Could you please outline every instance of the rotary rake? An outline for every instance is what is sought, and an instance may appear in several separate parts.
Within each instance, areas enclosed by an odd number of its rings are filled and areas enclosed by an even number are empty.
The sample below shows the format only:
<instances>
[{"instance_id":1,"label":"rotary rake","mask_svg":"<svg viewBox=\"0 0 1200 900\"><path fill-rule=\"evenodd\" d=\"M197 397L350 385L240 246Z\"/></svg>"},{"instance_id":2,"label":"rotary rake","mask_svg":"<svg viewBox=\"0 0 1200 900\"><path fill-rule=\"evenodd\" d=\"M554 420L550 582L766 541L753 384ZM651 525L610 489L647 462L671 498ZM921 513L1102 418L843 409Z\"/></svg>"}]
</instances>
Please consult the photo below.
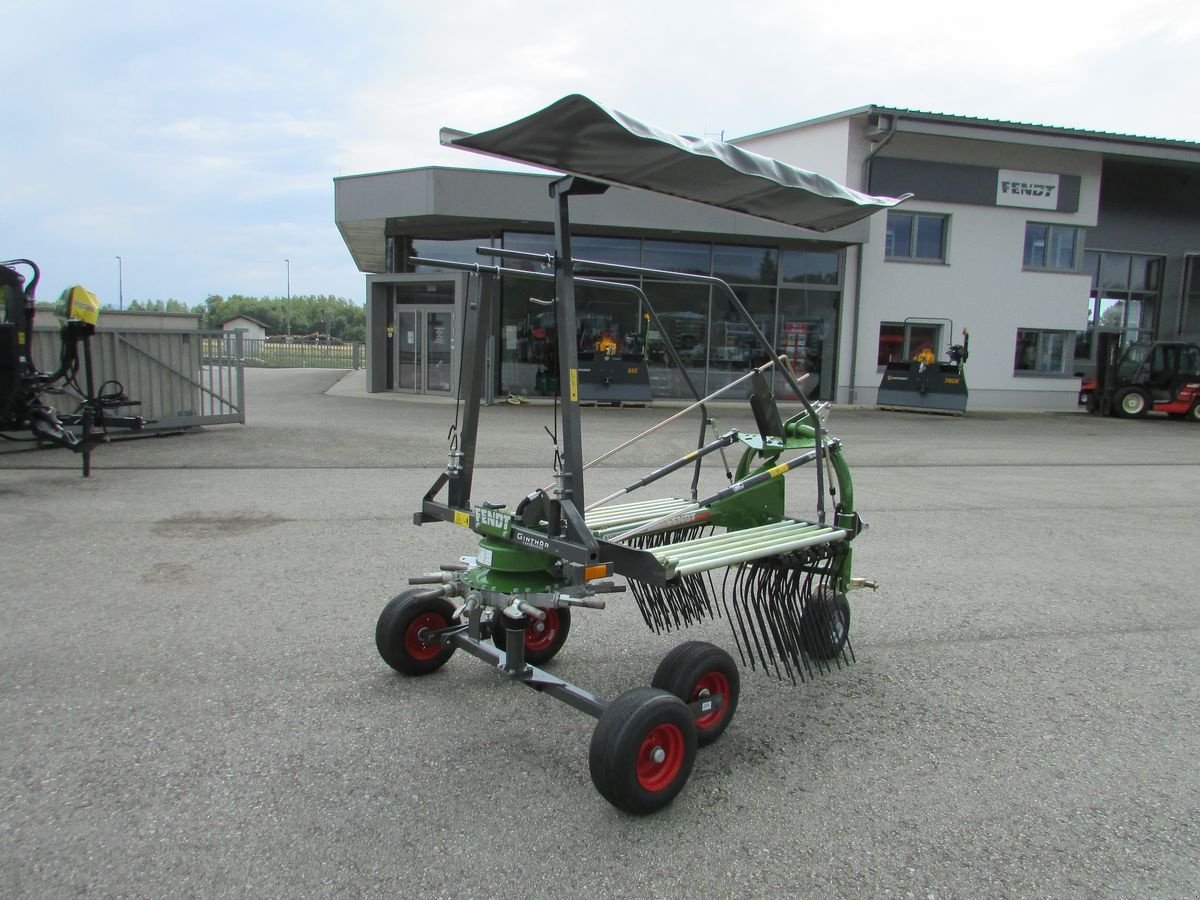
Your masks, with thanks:
<instances>
[{"instance_id":1,"label":"rotary rake","mask_svg":"<svg viewBox=\"0 0 1200 900\"><path fill-rule=\"evenodd\" d=\"M377 621L376 644L385 662L410 677L438 670L458 649L480 658L508 677L597 718L588 763L595 788L615 806L633 814L654 812L672 801L691 775L697 748L718 739L733 719L740 692L739 663L714 643L687 640L661 661L648 687L635 688L608 702L541 669L564 647L574 608L604 608L607 594L631 592L646 624L657 633L673 632L717 617L728 620L741 663L797 682L853 661L847 591L874 584L851 576L851 542L863 531L840 441L827 435L820 409L807 401L799 379L770 345L729 285L719 279L573 258L568 211L571 196L602 194L610 183L659 191L788 223L827 231L900 201L858 194L822 178L723 144L673 136L573 95L524 120L481 134L443 133L447 143L570 173L552 183L556 246L553 256L480 248L482 254L543 264L547 272L413 257L411 262L469 271L466 315L463 324L459 400L447 465L424 497L414 523L450 522L480 535L478 553L409 580L413 587L390 600ZM508 274L553 279L558 333L575 334L575 286L584 285L632 293L664 339L666 352L692 388L687 372L649 298L634 284L576 276L575 268L707 284L727 300L762 345L768 361L726 385L695 403L585 465L582 458L578 362L573 340L560 341L561 448L556 437L554 479L514 504L472 503L471 494L483 383L483 345L499 281ZM589 505L585 503L584 470L696 410L702 423L696 449ZM738 389L747 394L756 429L711 435L708 402ZM799 519L785 510L785 475L805 467L816 475L815 514ZM739 461L722 489L702 496L699 487L703 459L739 444ZM688 467L693 471L688 495L635 501L621 499ZM784 421L770 389L770 376L782 377L800 401L802 410Z\"/></svg>"}]
</instances>

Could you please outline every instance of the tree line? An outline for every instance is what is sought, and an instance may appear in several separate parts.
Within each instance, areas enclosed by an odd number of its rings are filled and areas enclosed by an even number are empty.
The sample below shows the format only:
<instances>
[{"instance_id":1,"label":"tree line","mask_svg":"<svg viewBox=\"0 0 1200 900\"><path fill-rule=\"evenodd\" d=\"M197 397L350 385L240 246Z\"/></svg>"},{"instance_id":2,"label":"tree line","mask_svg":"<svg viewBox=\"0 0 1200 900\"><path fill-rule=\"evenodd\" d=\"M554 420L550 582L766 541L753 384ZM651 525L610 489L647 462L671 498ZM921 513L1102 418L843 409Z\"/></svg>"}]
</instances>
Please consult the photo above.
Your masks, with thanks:
<instances>
[{"instance_id":1,"label":"tree line","mask_svg":"<svg viewBox=\"0 0 1200 900\"><path fill-rule=\"evenodd\" d=\"M363 308L346 299L329 295L293 295L290 299L285 297L251 297L237 294L226 297L212 294L203 303L192 306L173 298L165 300L134 300L125 305L126 310L162 313L188 313L200 315L202 329L219 330L224 323L240 315L255 319L265 325L269 335L281 334L304 335L317 333L348 341L366 341L365 315ZM65 315L65 294L55 306L58 315ZM111 310L111 303L104 306Z\"/></svg>"}]
</instances>

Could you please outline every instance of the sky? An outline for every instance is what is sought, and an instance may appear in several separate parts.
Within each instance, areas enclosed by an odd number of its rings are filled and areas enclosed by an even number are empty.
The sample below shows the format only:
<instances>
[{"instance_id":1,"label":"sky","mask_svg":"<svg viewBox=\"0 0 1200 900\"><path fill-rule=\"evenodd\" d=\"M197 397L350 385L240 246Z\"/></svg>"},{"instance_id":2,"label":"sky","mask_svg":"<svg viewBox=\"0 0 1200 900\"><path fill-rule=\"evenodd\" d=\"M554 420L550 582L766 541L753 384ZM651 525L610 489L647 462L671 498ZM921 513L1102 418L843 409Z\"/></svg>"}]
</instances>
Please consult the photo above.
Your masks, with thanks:
<instances>
[{"instance_id":1,"label":"sky","mask_svg":"<svg viewBox=\"0 0 1200 900\"><path fill-rule=\"evenodd\" d=\"M32 258L43 270L37 297L50 301L71 284L84 284L107 304L173 298L195 306L211 294L263 296L330 294L361 303L366 287L333 222L334 177L416 167L517 168L438 143L439 127L479 131L525 116L572 92L579 94L678 134L730 139L868 104L1200 142L1200 2L1179 0L1113 3L1012 0L998 5L935 0L828 2L764 0L607 0L601 3L487 0L315 0L176 3L169 0L0 0L0 100L7 116L0 144L0 258Z\"/></svg>"}]
</instances>

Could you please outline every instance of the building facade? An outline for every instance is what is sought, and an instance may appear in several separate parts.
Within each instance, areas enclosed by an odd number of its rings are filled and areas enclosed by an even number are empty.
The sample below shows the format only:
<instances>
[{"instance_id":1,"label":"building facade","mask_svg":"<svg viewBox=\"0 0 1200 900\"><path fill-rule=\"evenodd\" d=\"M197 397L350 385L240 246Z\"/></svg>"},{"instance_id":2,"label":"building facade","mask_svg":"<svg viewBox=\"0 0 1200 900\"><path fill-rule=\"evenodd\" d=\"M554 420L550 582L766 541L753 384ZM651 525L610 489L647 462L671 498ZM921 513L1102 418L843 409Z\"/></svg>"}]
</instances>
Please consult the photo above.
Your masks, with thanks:
<instances>
[{"instance_id":1,"label":"building facade","mask_svg":"<svg viewBox=\"0 0 1200 900\"><path fill-rule=\"evenodd\" d=\"M916 196L899 207L830 233L817 234L667 197L617 188L573 206L575 258L647 267L656 273L635 277L684 359L694 384L712 392L755 361L756 349L725 301L706 286L671 279L671 272L715 275L729 282L760 328L808 379L814 397L873 405L884 364L930 349L940 358L970 330L970 409L1074 410L1080 379L1094 368L1095 334L1115 330L1130 338L1195 338L1200 329L1200 144L974 119L871 106L748 136L735 144L874 194ZM552 393L557 333L547 305L553 288L535 277L536 261L479 256L476 247L552 253L548 176L431 167L335 179L335 216L346 243L367 281L369 389L451 393L455 388L455 342L465 294L465 278L419 261L428 258L502 264L514 271L502 279L487 361L489 395ZM631 294L591 286L577 296L579 350L613 347L646 360L655 397L687 397L682 380L665 362L662 337ZM611 281L626 277L598 270L587 274Z\"/></svg>"}]
</instances>

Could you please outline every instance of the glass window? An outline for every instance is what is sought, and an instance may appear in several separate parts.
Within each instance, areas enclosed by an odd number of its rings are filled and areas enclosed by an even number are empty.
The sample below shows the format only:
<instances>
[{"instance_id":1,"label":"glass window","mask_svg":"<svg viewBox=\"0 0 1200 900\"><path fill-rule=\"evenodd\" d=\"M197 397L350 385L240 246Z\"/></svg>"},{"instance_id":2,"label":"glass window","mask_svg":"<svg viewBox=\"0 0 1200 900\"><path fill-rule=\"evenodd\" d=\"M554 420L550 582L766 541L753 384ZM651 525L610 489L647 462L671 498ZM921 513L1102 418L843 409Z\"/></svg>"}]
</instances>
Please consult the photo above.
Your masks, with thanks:
<instances>
[{"instance_id":1,"label":"glass window","mask_svg":"<svg viewBox=\"0 0 1200 900\"><path fill-rule=\"evenodd\" d=\"M721 292L714 291L709 337L709 375L707 391L710 392L740 377L748 368L763 364L769 356L759 343L751 328ZM774 344L774 329L776 290L767 288L735 287L735 293L761 332Z\"/></svg>"},{"instance_id":2,"label":"glass window","mask_svg":"<svg viewBox=\"0 0 1200 900\"><path fill-rule=\"evenodd\" d=\"M1125 290L1129 289L1130 277L1131 257L1127 254L1103 253L1100 260L1099 279L1100 287L1106 289Z\"/></svg>"},{"instance_id":3,"label":"glass window","mask_svg":"<svg viewBox=\"0 0 1200 900\"><path fill-rule=\"evenodd\" d=\"M638 266L641 262L641 241L635 238L617 238L581 235L572 237L571 247L573 258L578 259L615 263L623 265ZM617 273L602 268L577 265L575 270L578 275L594 275L612 279Z\"/></svg>"},{"instance_id":4,"label":"glass window","mask_svg":"<svg viewBox=\"0 0 1200 900\"><path fill-rule=\"evenodd\" d=\"M793 283L836 286L840 284L840 268L842 255L841 251L820 251L787 249L782 252L782 282Z\"/></svg>"},{"instance_id":5,"label":"glass window","mask_svg":"<svg viewBox=\"0 0 1200 900\"><path fill-rule=\"evenodd\" d=\"M675 241L645 240L643 244L643 265L648 268L690 274L711 275L711 244Z\"/></svg>"},{"instance_id":6,"label":"glass window","mask_svg":"<svg viewBox=\"0 0 1200 900\"><path fill-rule=\"evenodd\" d=\"M1185 293L1180 321L1181 323L1180 332L1186 335L1200 335L1200 256L1190 254L1186 258Z\"/></svg>"},{"instance_id":7,"label":"glass window","mask_svg":"<svg viewBox=\"0 0 1200 900\"><path fill-rule=\"evenodd\" d=\"M558 359L557 354L557 332L553 307L536 302L552 300L554 293L554 282L526 277L508 276L502 279L502 312L499 335L500 355L500 391L513 393L551 395L557 392Z\"/></svg>"},{"instance_id":8,"label":"glass window","mask_svg":"<svg viewBox=\"0 0 1200 900\"><path fill-rule=\"evenodd\" d=\"M877 357L877 364L883 366L892 363L903 363L914 359L925 350L930 351L937 358L941 344L941 325L932 323L910 322L901 323L893 322L881 322L880 327Z\"/></svg>"},{"instance_id":9,"label":"glass window","mask_svg":"<svg viewBox=\"0 0 1200 900\"><path fill-rule=\"evenodd\" d=\"M1023 264L1025 268L1053 271L1076 272L1081 243L1080 230L1073 226L1064 226L1030 222L1026 224L1023 258Z\"/></svg>"},{"instance_id":10,"label":"glass window","mask_svg":"<svg viewBox=\"0 0 1200 900\"><path fill-rule=\"evenodd\" d=\"M665 333L684 365L688 378L697 392L703 393L707 348L707 330L710 288L706 285L660 282L647 282L644 286L645 293L660 321L656 322L644 313L644 351L654 396L696 397L684 377L672 363L666 349Z\"/></svg>"},{"instance_id":11,"label":"glass window","mask_svg":"<svg viewBox=\"0 0 1200 900\"><path fill-rule=\"evenodd\" d=\"M1069 348L1073 351L1075 343L1075 332L1047 331L1032 329L1018 329L1014 362L1014 372L1053 374L1065 374L1068 361L1074 355L1067 352Z\"/></svg>"},{"instance_id":12,"label":"glass window","mask_svg":"<svg viewBox=\"0 0 1200 900\"><path fill-rule=\"evenodd\" d=\"M941 262L945 260L945 254L948 217L942 215L909 213L888 211L885 245L885 258Z\"/></svg>"},{"instance_id":13,"label":"glass window","mask_svg":"<svg viewBox=\"0 0 1200 900\"><path fill-rule=\"evenodd\" d=\"M776 349L790 359L793 371L798 377L806 376L801 385L807 397L831 397L833 393L836 349L836 332L839 295L833 292L818 290L784 290L780 294ZM788 400L795 399L791 385L777 372L772 379L774 392L778 398Z\"/></svg>"},{"instance_id":14,"label":"glass window","mask_svg":"<svg viewBox=\"0 0 1200 900\"><path fill-rule=\"evenodd\" d=\"M778 264L778 250L774 248L724 245L718 244L713 246L713 275L731 283L767 284L773 285L777 284Z\"/></svg>"},{"instance_id":15,"label":"glass window","mask_svg":"<svg viewBox=\"0 0 1200 900\"><path fill-rule=\"evenodd\" d=\"M492 243L490 236L481 236L476 238L449 240L418 238L408 241L408 257L412 256L475 264L475 263L493 264L495 259L476 253L476 247L490 247ZM406 257L406 271L419 272L431 272L456 271L447 268L428 265L410 265Z\"/></svg>"},{"instance_id":16,"label":"glass window","mask_svg":"<svg viewBox=\"0 0 1200 900\"><path fill-rule=\"evenodd\" d=\"M552 256L554 252L554 238L552 234L527 233L519 232L505 232L503 236L503 248ZM535 270L544 268L540 263L508 257L501 258L503 265L510 268Z\"/></svg>"}]
</instances>

